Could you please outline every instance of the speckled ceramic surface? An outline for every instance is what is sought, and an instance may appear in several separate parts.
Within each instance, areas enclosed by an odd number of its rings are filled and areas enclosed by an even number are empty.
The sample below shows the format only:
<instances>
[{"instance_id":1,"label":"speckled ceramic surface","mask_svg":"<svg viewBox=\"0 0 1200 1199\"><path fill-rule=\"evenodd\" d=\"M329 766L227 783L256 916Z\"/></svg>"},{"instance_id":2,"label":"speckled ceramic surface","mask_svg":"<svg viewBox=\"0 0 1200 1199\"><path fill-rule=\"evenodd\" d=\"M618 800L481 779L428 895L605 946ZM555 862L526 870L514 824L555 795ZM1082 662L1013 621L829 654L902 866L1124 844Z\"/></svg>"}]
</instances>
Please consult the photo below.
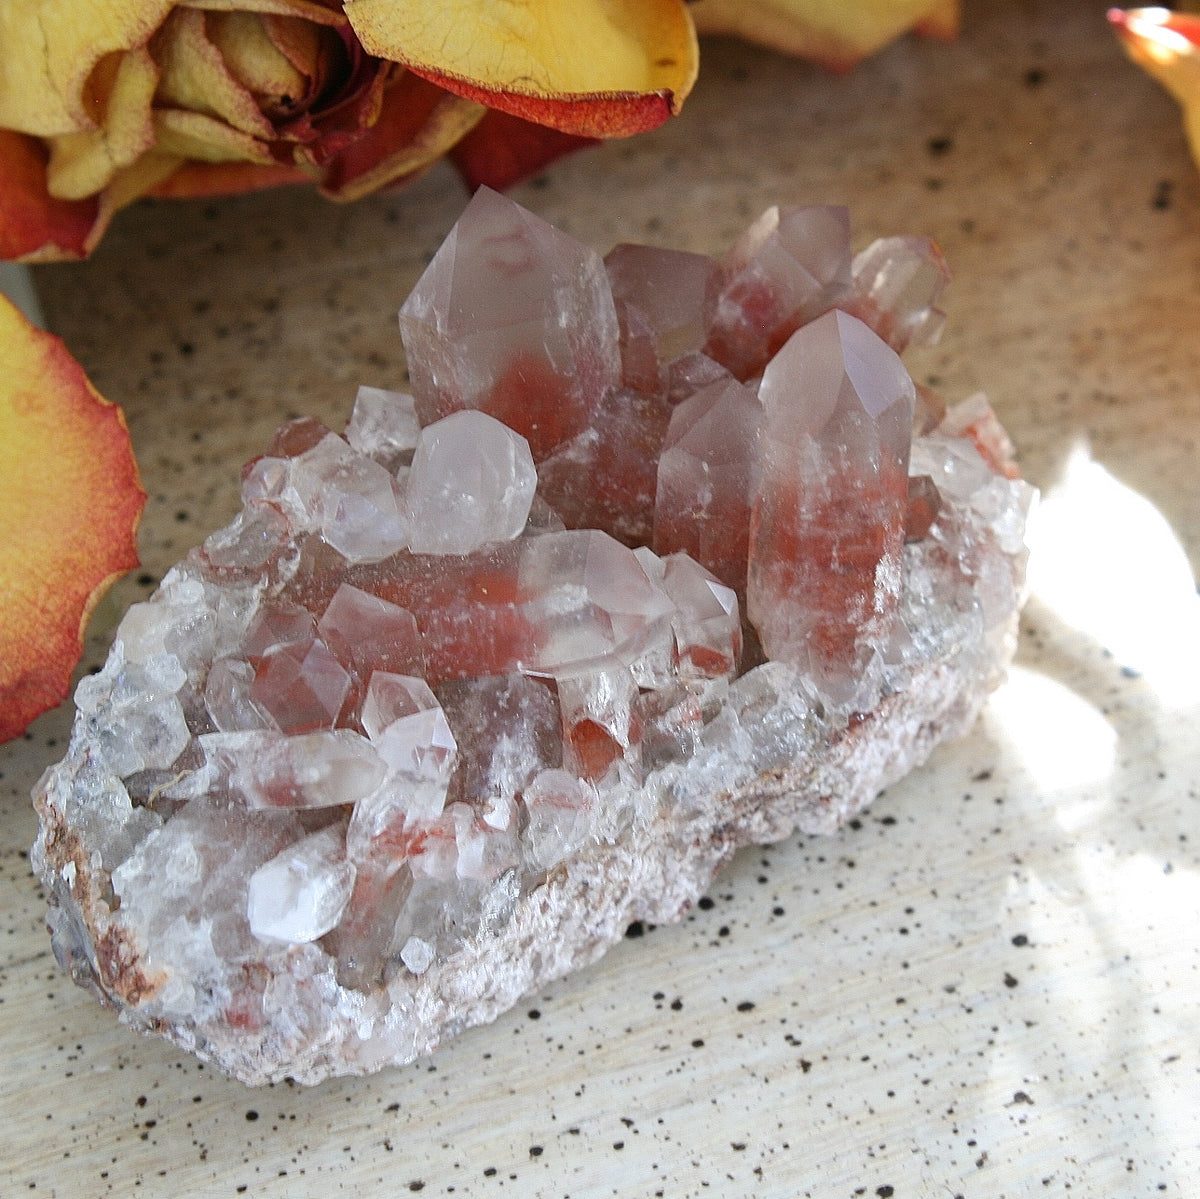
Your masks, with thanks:
<instances>
[{"instance_id":1,"label":"speckled ceramic surface","mask_svg":"<svg viewBox=\"0 0 1200 1199\"><path fill-rule=\"evenodd\" d=\"M849 202L858 244L901 229L935 236L954 270L946 337L913 366L952 401L984 387L1021 448L1028 476L1051 493L1017 669L972 734L886 794L843 834L743 853L682 926L636 929L608 958L417 1065L366 1079L252 1092L120 1027L57 970L26 858L35 823L27 792L45 765L61 755L70 713L52 713L0 753L4 912L0 1001L0 1193L56 1195L657 1195L855 1196L1192 1195L1200 1175L1200 818L1200 625L1192 579L1200 562L1200 338L1200 188L1172 102L1122 58L1098 4L966 4L964 36L954 46L905 40L844 79L732 42L706 45L700 86L679 121L650 136L570 158L515 194L520 201L602 250L622 238L713 251L770 202ZM123 214L91 263L38 270L45 313L106 395L125 406L150 498L142 531L143 569L120 584L98 612L84 664L99 662L120 611L237 506L236 471L283 417L308 412L340 425L359 382L399 387L405 378L394 313L466 199L450 171L437 170L411 190L338 209L302 192L138 208Z\"/></svg>"}]
</instances>

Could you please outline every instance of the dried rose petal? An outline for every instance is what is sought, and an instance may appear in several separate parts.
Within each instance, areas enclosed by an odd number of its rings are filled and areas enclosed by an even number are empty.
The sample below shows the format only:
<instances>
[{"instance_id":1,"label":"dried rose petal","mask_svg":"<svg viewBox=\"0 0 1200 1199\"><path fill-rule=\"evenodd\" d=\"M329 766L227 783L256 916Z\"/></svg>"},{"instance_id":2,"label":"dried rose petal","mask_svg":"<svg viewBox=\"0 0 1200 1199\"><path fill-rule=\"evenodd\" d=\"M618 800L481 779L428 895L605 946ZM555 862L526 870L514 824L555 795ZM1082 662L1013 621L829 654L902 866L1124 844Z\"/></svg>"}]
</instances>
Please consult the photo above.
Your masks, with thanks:
<instances>
[{"instance_id":1,"label":"dried rose petal","mask_svg":"<svg viewBox=\"0 0 1200 1199\"><path fill-rule=\"evenodd\" d=\"M92 608L115 577L137 564L135 531L145 499L121 410L101 398L59 339L32 327L8 301L0 298L0 719L0 741L19 735L34 717L65 699L72 671L81 654L83 630Z\"/></svg>"}]
</instances>

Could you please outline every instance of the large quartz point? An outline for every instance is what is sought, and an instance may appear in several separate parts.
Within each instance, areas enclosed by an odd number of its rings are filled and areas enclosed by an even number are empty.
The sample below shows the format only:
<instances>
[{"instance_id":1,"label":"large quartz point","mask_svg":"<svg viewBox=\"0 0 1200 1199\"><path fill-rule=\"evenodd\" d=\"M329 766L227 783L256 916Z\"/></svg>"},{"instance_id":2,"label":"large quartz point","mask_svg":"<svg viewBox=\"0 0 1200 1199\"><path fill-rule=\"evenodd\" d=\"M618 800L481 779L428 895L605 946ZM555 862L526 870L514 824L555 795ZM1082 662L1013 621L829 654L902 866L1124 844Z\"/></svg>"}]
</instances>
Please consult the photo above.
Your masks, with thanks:
<instances>
[{"instance_id":1,"label":"large quartz point","mask_svg":"<svg viewBox=\"0 0 1200 1199\"><path fill-rule=\"evenodd\" d=\"M908 461L916 391L899 357L860 320L835 309L796 331L766 368L759 391L763 408L761 477L755 496L749 545L748 612L768 657L802 665L827 699L866 709L875 705L863 692L894 622L903 585L902 555L908 494Z\"/></svg>"},{"instance_id":2,"label":"large quartz point","mask_svg":"<svg viewBox=\"0 0 1200 1199\"><path fill-rule=\"evenodd\" d=\"M424 424L462 408L479 408L525 435L538 461L588 426L600 396L621 377L616 308L600 255L491 190L480 188L400 311L400 325L408 358L417 413Z\"/></svg>"},{"instance_id":3,"label":"large quartz point","mask_svg":"<svg viewBox=\"0 0 1200 1199\"><path fill-rule=\"evenodd\" d=\"M770 209L721 260L630 245L600 257L493 192L472 201L401 311L414 395L361 387L343 438L307 417L287 423L242 474L242 512L169 571L155 595L125 615L104 670L80 682L71 746L36 788L41 827L32 858L51 898L48 920L58 961L134 1028L164 1035L249 1084L373 1071L432 1051L444 1035L493 1018L531 991L595 958L633 922L677 920L740 845L835 829L945 738L967 729L1010 658L1023 586L1024 521L1034 493L1018 479L1008 438L982 395L950 408L914 386L897 353L936 335L946 271L932 242L884 238L851 261L848 214L836 208Z\"/></svg>"}]
</instances>

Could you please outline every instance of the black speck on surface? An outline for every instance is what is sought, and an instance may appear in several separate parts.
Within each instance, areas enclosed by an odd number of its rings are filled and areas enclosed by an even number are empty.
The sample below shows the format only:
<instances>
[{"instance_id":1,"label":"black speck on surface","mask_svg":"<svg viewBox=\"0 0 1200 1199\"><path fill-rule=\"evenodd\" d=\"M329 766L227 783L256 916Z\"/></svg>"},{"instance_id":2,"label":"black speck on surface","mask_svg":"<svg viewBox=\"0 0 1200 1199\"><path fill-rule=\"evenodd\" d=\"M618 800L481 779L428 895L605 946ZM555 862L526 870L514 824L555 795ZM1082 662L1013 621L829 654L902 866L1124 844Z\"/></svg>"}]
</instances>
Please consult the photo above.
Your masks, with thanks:
<instances>
[{"instance_id":1,"label":"black speck on surface","mask_svg":"<svg viewBox=\"0 0 1200 1199\"><path fill-rule=\"evenodd\" d=\"M1017 947L1026 947L1029 943L1029 939L1027 935L1022 933L1012 936L1011 943Z\"/></svg>"},{"instance_id":2,"label":"black speck on surface","mask_svg":"<svg viewBox=\"0 0 1200 1199\"><path fill-rule=\"evenodd\" d=\"M936 136L928 140L927 144L927 148L930 154L936 157L942 156L950 152L953 148L954 144L952 138L948 136Z\"/></svg>"},{"instance_id":3,"label":"black speck on surface","mask_svg":"<svg viewBox=\"0 0 1200 1199\"><path fill-rule=\"evenodd\" d=\"M1023 81L1026 86L1030 88L1036 88L1042 85L1046 80L1046 73L1041 67L1034 67L1027 70L1023 77Z\"/></svg>"},{"instance_id":4,"label":"black speck on surface","mask_svg":"<svg viewBox=\"0 0 1200 1199\"><path fill-rule=\"evenodd\" d=\"M1011 989L1017 987L1019 980L1009 972L1006 972L1003 980L1006 987Z\"/></svg>"},{"instance_id":5,"label":"black speck on surface","mask_svg":"<svg viewBox=\"0 0 1200 1199\"><path fill-rule=\"evenodd\" d=\"M625 937L632 939L642 937L645 932L644 924L640 921L635 921L630 924L626 930Z\"/></svg>"},{"instance_id":6,"label":"black speck on surface","mask_svg":"<svg viewBox=\"0 0 1200 1199\"><path fill-rule=\"evenodd\" d=\"M754 1002L748 1000L744 1000L737 1004L737 1011L742 1012L747 1012L753 1010L756 1006Z\"/></svg>"},{"instance_id":7,"label":"black speck on surface","mask_svg":"<svg viewBox=\"0 0 1200 1199\"><path fill-rule=\"evenodd\" d=\"M880 1199L888 1199L895 1194L893 1186L885 1184L876 1188L876 1195L880 1197Z\"/></svg>"},{"instance_id":8,"label":"black speck on surface","mask_svg":"<svg viewBox=\"0 0 1200 1199\"><path fill-rule=\"evenodd\" d=\"M543 1154L544 1150L543 1146L539 1145L531 1145L529 1151L530 1157L534 1158L539 1157Z\"/></svg>"},{"instance_id":9,"label":"black speck on surface","mask_svg":"<svg viewBox=\"0 0 1200 1199\"><path fill-rule=\"evenodd\" d=\"M715 906L715 902L710 896L703 896L697 901L697 905L700 909L705 911L710 910Z\"/></svg>"},{"instance_id":10,"label":"black speck on surface","mask_svg":"<svg viewBox=\"0 0 1200 1199\"><path fill-rule=\"evenodd\" d=\"M245 1112L245 1119L249 1122L257 1121L259 1117L258 1110L250 1109Z\"/></svg>"}]
</instances>

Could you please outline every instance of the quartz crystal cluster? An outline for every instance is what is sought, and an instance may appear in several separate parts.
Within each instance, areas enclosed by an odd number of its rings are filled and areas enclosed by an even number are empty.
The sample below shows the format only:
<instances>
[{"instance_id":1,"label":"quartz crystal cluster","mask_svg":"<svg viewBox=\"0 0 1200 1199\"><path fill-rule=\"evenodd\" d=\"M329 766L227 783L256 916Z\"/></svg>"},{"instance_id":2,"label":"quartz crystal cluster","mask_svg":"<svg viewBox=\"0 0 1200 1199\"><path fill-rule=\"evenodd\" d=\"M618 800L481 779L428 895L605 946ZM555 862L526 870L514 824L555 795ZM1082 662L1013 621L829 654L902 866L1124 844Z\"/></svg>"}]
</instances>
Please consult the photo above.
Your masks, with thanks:
<instances>
[{"instance_id":1,"label":"quartz crystal cluster","mask_svg":"<svg viewBox=\"0 0 1200 1199\"><path fill-rule=\"evenodd\" d=\"M399 313L413 394L361 388L344 436L309 418L290 422L242 473L242 512L168 573L153 598L128 610L104 670L80 683L72 746L35 793L43 824L33 856L51 895L49 920L59 961L138 1029L162 1032L249 1083L369 1071L431 1050L443 1035L494 1016L532 988L597 957L634 919L671 920L694 901L738 844L833 828L971 719L1010 655L1024 569L1023 524L1033 491L1017 479L1007 438L982 396L950 410L913 383L898 354L938 336L946 266L929 240L888 237L852 257L848 216L842 208L771 208L721 259L629 244L601 256L486 189L474 198Z\"/></svg>"}]
</instances>

